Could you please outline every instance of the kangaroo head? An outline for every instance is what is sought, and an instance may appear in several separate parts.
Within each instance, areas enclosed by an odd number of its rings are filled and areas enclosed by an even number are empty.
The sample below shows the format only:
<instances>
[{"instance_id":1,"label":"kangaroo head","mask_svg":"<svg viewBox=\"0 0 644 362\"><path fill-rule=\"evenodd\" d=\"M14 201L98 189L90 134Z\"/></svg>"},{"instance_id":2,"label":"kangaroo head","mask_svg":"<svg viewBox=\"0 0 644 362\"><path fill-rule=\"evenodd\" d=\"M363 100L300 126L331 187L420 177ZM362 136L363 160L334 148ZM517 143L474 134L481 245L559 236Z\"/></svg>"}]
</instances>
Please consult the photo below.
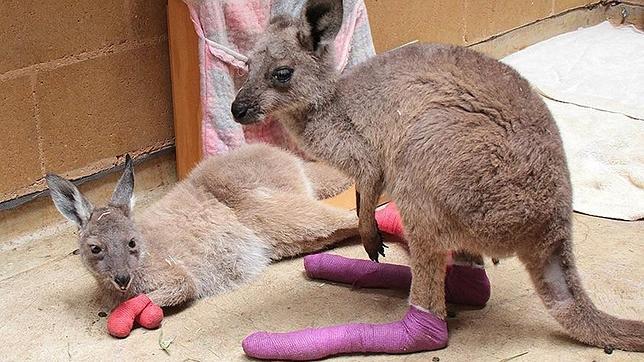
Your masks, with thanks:
<instances>
[{"instance_id":1,"label":"kangaroo head","mask_svg":"<svg viewBox=\"0 0 644 362\"><path fill-rule=\"evenodd\" d=\"M309 105L322 101L332 89L336 76L332 51L332 42L341 28L343 13L341 0L308 0L299 18L279 16L272 19L265 33L259 37L254 48L250 53L248 64L249 70L248 78L238 93L231 107L231 111L236 121L242 124L248 124L260 121L268 114L285 113L306 109Z\"/></svg>"},{"instance_id":2,"label":"kangaroo head","mask_svg":"<svg viewBox=\"0 0 644 362\"><path fill-rule=\"evenodd\" d=\"M143 241L131 217L134 181L132 159L127 155L125 169L118 183L108 204L103 207L95 207L85 198L74 184L58 175L48 174L46 180L55 206L65 217L75 223L79 228L79 251L83 262L88 269L103 286L112 286L117 290L124 293L128 290L134 276L132 272L138 268L142 253Z\"/></svg>"}]
</instances>

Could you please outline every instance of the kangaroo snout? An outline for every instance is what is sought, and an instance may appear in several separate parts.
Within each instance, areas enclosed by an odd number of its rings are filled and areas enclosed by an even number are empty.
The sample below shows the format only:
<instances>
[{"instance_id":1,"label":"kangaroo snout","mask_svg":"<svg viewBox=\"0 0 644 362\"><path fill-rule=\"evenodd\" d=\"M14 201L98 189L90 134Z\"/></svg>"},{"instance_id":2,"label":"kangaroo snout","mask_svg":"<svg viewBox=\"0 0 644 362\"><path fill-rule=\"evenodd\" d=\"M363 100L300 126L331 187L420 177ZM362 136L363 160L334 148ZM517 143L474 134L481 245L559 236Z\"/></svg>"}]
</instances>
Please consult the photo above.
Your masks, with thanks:
<instances>
[{"instance_id":1,"label":"kangaroo snout","mask_svg":"<svg viewBox=\"0 0 644 362\"><path fill-rule=\"evenodd\" d=\"M262 109L261 109L258 98L254 89L241 88L231 105L231 113L237 123L244 125L256 123L263 119Z\"/></svg>"},{"instance_id":2,"label":"kangaroo snout","mask_svg":"<svg viewBox=\"0 0 644 362\"><path fill-rule=\"evenodd\" d=\"M114 278L114 282L118 287L121 290L125 291L128 287L130 283L131 279L130 275L128 274L117 274Z\"/></svg>"},{"instance_id":3,"label":"kangaroo snout","mask_svg":"<svg viewBox=\"0 0 644 362\"><path fill-rule=\"evenodd\" d=\"M236 99L232 104L231 108L231 112L236 121L240 121L244 119L244 118L248 112L248 105L245 103Z\"/></svg>"}]
</instances>

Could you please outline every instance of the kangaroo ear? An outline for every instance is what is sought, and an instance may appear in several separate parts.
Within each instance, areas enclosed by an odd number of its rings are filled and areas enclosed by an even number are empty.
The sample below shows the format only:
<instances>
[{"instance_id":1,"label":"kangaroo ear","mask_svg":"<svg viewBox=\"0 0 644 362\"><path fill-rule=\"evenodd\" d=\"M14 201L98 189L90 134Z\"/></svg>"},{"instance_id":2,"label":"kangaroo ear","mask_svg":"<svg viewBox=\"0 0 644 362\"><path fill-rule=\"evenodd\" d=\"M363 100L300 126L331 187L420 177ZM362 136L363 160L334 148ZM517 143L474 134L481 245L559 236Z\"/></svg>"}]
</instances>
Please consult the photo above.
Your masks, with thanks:
<instances>
[{"instance_id":1,"label":"kangaroo ear","mask_svg":"<svg viewBox=\"0 0 644 362\"><path fill-rule=\"evenodd\" d=\"M56 207L62 215L82 228L86 225L90 218L93 208L90 202L83 196L75 185L69 181L55 174L46 174L46 181L49 188L51 197Z\"/></svg>"},{"instance_id":2,"label":"kangaroo ear","mask_svg":"<svg viewBox=\"0 0 644 362\"><path fill-rule=\"evenodd\" d=\"M110 204L115 206L122 207L129 211L132 209L134 200L133 196L134 184L133 162L129 154L126 155L125 167L123 173L116 186L111 198Z\"/></svg>"},{"instance_id":3,"label":"kangaroo ear","mask_svg":"<svg viewBox=\"0 0 644 362\"><path fill-rule=\"evenodd\" d=\"M304 47L311 51L321 54L325 51L328 45L333 42L341 27L343 18L343 7L342 0L308 0L304 8L302 16L305 27L298 34L300 42Z\"/></svg>"}]
</instances>

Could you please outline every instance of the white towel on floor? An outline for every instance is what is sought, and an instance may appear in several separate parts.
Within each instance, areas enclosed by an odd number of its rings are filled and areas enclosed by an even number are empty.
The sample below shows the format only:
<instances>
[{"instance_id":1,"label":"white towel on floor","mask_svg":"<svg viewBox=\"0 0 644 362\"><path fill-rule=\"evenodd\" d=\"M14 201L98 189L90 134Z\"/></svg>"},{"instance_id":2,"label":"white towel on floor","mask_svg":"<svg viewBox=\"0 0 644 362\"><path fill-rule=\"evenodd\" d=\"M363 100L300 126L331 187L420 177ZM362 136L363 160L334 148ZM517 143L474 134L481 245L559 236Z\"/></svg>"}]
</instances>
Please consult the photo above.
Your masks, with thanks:
<instances>
[{"instance_id":1,"label":"white towel on floor","mask_svg":"<svg viewBox=\"0 0 644 362\"><path fill-rule=\"evenodd\" d=\"M516 69L547 97L546 102L560 129L569 165L573 187L573 204L576 211L593 215L628 220L644 219L644 34L631 26L615 27L607 22L595 26L564 34L539 43L506 57L502 60Z\"/></svg>"}]
</instances>

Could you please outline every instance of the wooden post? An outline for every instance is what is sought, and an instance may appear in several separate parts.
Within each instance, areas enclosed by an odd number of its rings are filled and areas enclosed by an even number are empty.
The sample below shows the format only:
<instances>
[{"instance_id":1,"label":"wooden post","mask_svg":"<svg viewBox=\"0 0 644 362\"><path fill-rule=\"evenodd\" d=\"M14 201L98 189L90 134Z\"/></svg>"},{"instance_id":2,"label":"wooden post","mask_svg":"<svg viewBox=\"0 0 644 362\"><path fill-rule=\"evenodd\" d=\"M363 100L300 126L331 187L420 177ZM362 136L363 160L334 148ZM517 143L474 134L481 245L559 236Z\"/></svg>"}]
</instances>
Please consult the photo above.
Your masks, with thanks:
<instances>
[{"instance_id":1,"label":"wooden post","mask_svg":"<svg viewBox=\"0 0 644 362\"><path fill-rule=\"evenodd\" d=\"M173 103L174 126L176 150L176 166L179 179L185 178L195 165L199 162L202 157L201 129L202 115L200 103L200 77L198 39L192 23L187 5L181 0L168 0L168 31Z\"/></svg>"}]
</instances>

